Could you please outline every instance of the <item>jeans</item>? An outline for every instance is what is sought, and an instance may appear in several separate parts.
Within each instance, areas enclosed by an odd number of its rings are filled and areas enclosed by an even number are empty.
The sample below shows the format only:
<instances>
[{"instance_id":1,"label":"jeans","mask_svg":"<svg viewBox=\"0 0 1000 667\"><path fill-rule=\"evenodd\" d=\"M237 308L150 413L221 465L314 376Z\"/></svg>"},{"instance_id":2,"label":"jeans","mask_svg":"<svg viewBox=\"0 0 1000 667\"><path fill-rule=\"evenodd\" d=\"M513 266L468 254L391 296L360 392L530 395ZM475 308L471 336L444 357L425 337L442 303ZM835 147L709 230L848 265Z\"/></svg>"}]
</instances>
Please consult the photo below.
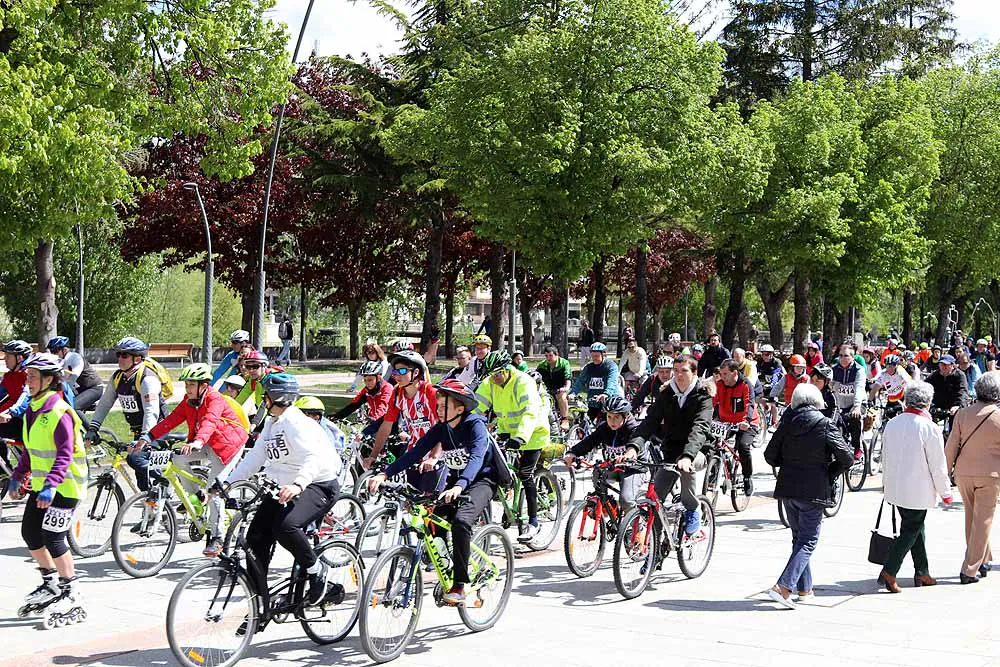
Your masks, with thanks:
<instances>
[{"instance_id":1,"label":"jeans","mask_svg":"<svg viewBox=\"0 0 1000 667\"><path fill-rule=\"evenodd\" d=\"M146 447L141 450L133 452L127 455L126 462L129 467L135 472L137 485L140 491L148 491L150 487L149 474L149 448Z\"/></svg>"},{"instance_id":2,"label":"jeans","mask_svg":"<svg viewBox=\"0 0 1000 667\"><path fill-rule=\"evenodd\" d=\"M671 492L679 474L681 483L681 501L687 511L694 511L698 509L699 505L697 496L699 492L697 488L697 473L705 468L707 463L705 455L700 451L694 460L692 473L685 473L664 469L658 469L654 477L654 489L661 502L666 502L666 495Z\"/></svg>"},{"instance_id":3,"label":"jeans","mask_svg":"<svg viewBox=\"0 0 1000 667\"><path fill-rule=\"evenodd\" d=\"M785 514L792 532L793 540L792 552L778 581L778 585L789 591L808 592L812 591L813 585L810 560L818 542L823 515L823 506L811 502L792 499L783 499Z\"/></svg>"},{"instance_id":4,"label":"jeans","mask_svg":"<svg viewBox=\"0 0 1000 667\"><path fill-rule=\"evenodd\" d=\"M275 361L279 363L283 360L287 362L290 362L291 339L282 339L282 349Z\"/></svg>"},{"instance_id":5,"label":"jeans","mask_svg":"<svg viewBox=\"0 0 1000 667\"><path fill-rule=\"evenodd\" d=\"M915 576L929 575L929 566L925 543L925 532L924 527L927 511L910 509L896 506L900 516L900 532L889 551L884 567L885 571L891 575L896 576L907 553L910 553L913 561Z\"/></svg>"}]
</instances>

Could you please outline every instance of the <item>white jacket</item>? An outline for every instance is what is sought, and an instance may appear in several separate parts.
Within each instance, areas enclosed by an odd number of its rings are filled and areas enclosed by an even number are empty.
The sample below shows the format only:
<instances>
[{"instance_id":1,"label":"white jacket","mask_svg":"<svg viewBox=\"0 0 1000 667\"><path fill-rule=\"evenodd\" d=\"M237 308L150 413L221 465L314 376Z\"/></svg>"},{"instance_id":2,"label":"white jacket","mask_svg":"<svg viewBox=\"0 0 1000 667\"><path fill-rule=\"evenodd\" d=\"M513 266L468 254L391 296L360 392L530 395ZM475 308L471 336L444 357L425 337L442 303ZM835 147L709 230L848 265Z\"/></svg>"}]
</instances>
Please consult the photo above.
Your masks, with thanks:
<instances>
[{"instance_id":1,"label":"white jacket","mask_svg":"<svg viewBox=\"0 0 1000 667\"><path fill-rule=\"evenodd\" d=\"M882 457L884 494L886 502L904 508L917 510L937 507L937 497L951 495L950 484L946 467L942 429L926 416L905 412L889 421L885 428Z\"/></svg>"},{"instance_id":2,"label":"white jacket","mask_svg":"<svg viewBox=\"0 0 1000 667\"><path fill-rule=\"evenodd\" d=\"M328 437L322 426L305 415L298 408L291 406L278 417L269 417L254 447L247 452L245 457L228 476L228 482L246 479L263 468L266 475L282 486L295 484L304 489L313 482L325 482L336 479L339 475L342 465L340 456L330 445Z\"/></svg>"},{"instance_id":3,"label":"white jacket","mask_svg":"<svg viewBox=\"0 0 1000 667\"><path fill-rule=\"evenodd\" d=\"M626 347L623 352L619 367L620 373L624 373L627 367L629 370L639 376L643 376L647 375L647 352L641 347L637 346L635 351L631 351Z\"/></svg>"}]
</instances>

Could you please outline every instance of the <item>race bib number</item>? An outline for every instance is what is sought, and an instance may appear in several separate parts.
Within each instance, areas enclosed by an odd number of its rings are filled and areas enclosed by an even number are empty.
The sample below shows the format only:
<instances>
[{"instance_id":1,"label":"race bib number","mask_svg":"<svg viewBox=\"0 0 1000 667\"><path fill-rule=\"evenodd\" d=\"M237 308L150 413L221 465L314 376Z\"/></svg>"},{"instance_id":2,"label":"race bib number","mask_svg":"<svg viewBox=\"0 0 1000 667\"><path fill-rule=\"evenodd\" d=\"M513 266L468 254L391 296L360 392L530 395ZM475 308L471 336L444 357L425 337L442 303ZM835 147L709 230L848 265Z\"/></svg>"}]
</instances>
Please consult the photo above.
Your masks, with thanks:
<instances>
[{"instance_id":1,"label":"race bib number","mask_svg":"<svg viewBox=\"0 0 1000 667\"><path fill-rule=\"evenodd\" d=\"M67 531L70 526L74 512L74 508L58 508L53 506L49 506L44 515L42 522L42 529L49 532L58 533Z\"/></svg>"},{"instance_id":2,"label":"race bib number","mask_svg":"<svg viewBox=\"0 0 1000 667\"><path fill-rule=\"evenodd\" d=\"M410 421L410 425L413 430L420 431L424 431L429 430L431 425L429 419L425 417L418 417Z\"/></svg>"},{"instance_id":3,"label":"race bib number","mask_svg":"<svg viewBox=\"0 0 1000 667\"><path fill-rule=\"evenodd\" d=\"M588 388L592 390L600 391L605 389L605 382L604 378L598 377L590 377Z\"/></svg>"},{"instance_id":4,"label":"race bib number","mask_svg":"<svg viewBox=\"0 0 1000 667\"><path fill-rule=\"evenodd\" d=\"M290 450L283 436L279 435L277 438L267 441L266 446L268 459L271 461L277 461L290 455Z\"/></svg>"},{"instance_id":5,"label":"race bib number","mask_svg":"<svg viewBox=\"0 0 1000 667\"><path fill-rule=\"evenodd\" d=\"M123 411L129 413L134 413L140 410L138 403L134 395L119 395L119 402Z\"/></svg>"},{"instance_id":6,"label":"race bib number","mask_svg":"<svg viewBox=\"0 0 1000 667\"><path fill-rule=\"evenodd\" d=\"M713 421L711 428L711 433L713 437L720 438L726 437L728 435L731 425L727 423L718 421Z\"/></svg>"},{"instance_id":7,"label":"race bib number","mask_svg":"<svg viewBox=\"0 0 1000 667\"><path fill-rule=\"evenodd\" d=\"M151 451L149 458L149 468L162 471L170 464L172 456L172 451Z\"/></svg>"},{"instance_id":8,"label":"race bib number","mask_svg":"<svg viewBox=\"0 0 1000 667\"><path fill-rule=\"evenodd\" d=\"M624 455L626 451L627 447L623 445L621 446L610 446L604 449L605 459L614 459Z\"/></svg>"},{"instance_id":9,"label":"race bib number","mask_svg":"<svg viewBox=\"0 0 1000 667\"><path fill-rule=\"evenodd\" d=\"M837 393L841 395L854 395L855 389L853 385L837 383L836 385Z\"/></svg>"},{"instance_id":10,"label":"race bib number","mask_svg":"<svg viewBox=\"0 0 1000 667\"><path fill-rule=\"evenodd\" d=\"M463 470L466 468L471 457L468 451L464 449L458 449L454 450L448 450L444 452L444 460L445 464L449 469L456 470Z\"/></svg>"}]
</instances>

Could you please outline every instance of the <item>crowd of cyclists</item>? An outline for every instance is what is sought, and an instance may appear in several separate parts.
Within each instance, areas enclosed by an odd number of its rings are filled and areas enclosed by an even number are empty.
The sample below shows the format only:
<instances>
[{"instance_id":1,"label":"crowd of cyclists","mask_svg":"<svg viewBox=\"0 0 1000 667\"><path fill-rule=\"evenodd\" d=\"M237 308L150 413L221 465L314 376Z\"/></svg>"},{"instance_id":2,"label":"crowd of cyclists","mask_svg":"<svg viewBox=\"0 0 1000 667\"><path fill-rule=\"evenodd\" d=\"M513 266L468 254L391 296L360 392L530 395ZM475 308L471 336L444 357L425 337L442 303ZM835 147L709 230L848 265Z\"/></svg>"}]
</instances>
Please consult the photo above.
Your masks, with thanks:
<instances>
[{"instance_id":1,"label":"crowd of cyclists","mask_svg":"<svg viewBox=\"0 0 1000 667\"><path fill-rule=\"evenodd\" d=\"M520 351L495 350L490 336L479 335L455 352L456 365L434 383L429 363L435 359L436 343L421 355L406 341L396 341L387 355L375 341L367 343L351 391L356 393L343 408L329 414L320 398L302 394L298 379L251 345L248 331L233 331L230 350L216 367L196 362L180 370L183 397L171 411L166 402L175 392L170 374L149 355L149 346L137 337L124 337L116 344L117 367L105 383L63 335L52 338L42 353L20 339L3 344L6 372L0 381L0 452L7 461L7 443L19 443L19 456L5 490L14 499L26 498L21 534L41 574L41 584L26 596L22 611L78 621L85 616L66 539L71 516L88 491L87 445L98 440L110 410L118 405L130 430L127 462L141 491L148 492L157 472L149 470L151 450L176 427L187 427L171 463L189 471L196 461L207 471L209 519L203 555L216 558L223 549L223 491L233 483L262 474L278 486L276 494L263 498L248 529L247 544L266 571L276 543L291 553L308 583L307 604L337 603L343 596L342 586L329 584L324 561L318 560L305 530L328 512L340 493L348 461L341 461L344 433L335 423L360 414L366 422L361 432L370 444L359 460L362 468L376 471L367 478L367 490L375 494L387 480L403 473L412 489L438 498L442 514L450 517L454 584L442 597L445 605L464 605L473 535L486 506L515 478L524 490L527 520L518 526L517 542L530 543L539 532L536 474L544 457L560 457L569 467L598 452L605 461L673 464L666 467L621 467L615 472L624 511L634 505L651 479L661 502L679 485L683 534L694 537L702 528L697 478L712 450L712 422L732 425L745 495L752 495L753 448L764 443L798 384L813 383L823 392L827 416L839 418L858 459L862 456L862 434L870 407L884 400L884 420L900 411L904 387L911 378L926 379L934 388L932 414L944 423L969 401L979 374L996 368L996 349L991 339L954 338L947 347L924 343L907 348L893 335L881 347L825 346L821 338L809 342L806 353L783 356L768 343L751 351L725 348L715 332L703 343L686 344L674 333L652 355L628 338L616 362L604 342L592 341L587 362L577 374L555 346L544 347L544 358L532 367ZM591 427L575 441L565 436L580 419ZM154 517L144 516L130 530L142 535ZM508 468L508 452L517 452L516 463ZM566 449L550 448L551 441L565 442Z\"/></svg>"}]
</instances>

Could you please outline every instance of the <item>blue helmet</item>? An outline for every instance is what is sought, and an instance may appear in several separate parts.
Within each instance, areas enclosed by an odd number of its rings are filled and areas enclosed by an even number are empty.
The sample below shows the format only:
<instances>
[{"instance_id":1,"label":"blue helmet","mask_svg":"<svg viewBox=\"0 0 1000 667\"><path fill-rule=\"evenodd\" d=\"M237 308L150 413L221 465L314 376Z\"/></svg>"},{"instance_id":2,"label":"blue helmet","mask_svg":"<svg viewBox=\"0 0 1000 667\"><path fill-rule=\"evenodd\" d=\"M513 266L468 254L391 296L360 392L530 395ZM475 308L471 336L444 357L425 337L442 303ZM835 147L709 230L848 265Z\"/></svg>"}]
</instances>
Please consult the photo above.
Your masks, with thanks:
<instances>
[{"instance_id":1,"label":"blue helmet","mask_svg":"<svg viewBox=\"0 0 1000 667\"><path fill-rule=\"evenodd\" d=\"M148 345L139 339L134 337L123 337L115 346L116 351L144 357L148 354Z\"/></svg>"},{"instance_id":2,"label":"blue helmet","mask_svg":"<svg viewBox=\"0 0 1000 667\"><path fill-rule=\"evenodd\" d=\"M287 373L271 373L265 377L262 381L263 388L266 395L270 398L274 405L281 407L287 407L293 405L299 395L299 384L296 377Z\"/></svg>"},{"instance_id":3,"label":"blue helmet","mask_svg":"<svg viewBox=\"0 0 1000 667\"><path fill-rule=\"evenodd\" d=\"M70 346L70 338L63 336L56 336L48 341L46 348L53 353L59 350L67 348Z\"/></svg>"},{"instance_id":4,"label":"blue helmet","mask_svg":"<svg viewBox=\"0 0 1000 667\"><path fill-rule=\"evenodd\" d=\"M607 347L604 343L600 342L594 342L590 347L590 352L596 352L607 353Z\"/></svg>"}]
</instances>

